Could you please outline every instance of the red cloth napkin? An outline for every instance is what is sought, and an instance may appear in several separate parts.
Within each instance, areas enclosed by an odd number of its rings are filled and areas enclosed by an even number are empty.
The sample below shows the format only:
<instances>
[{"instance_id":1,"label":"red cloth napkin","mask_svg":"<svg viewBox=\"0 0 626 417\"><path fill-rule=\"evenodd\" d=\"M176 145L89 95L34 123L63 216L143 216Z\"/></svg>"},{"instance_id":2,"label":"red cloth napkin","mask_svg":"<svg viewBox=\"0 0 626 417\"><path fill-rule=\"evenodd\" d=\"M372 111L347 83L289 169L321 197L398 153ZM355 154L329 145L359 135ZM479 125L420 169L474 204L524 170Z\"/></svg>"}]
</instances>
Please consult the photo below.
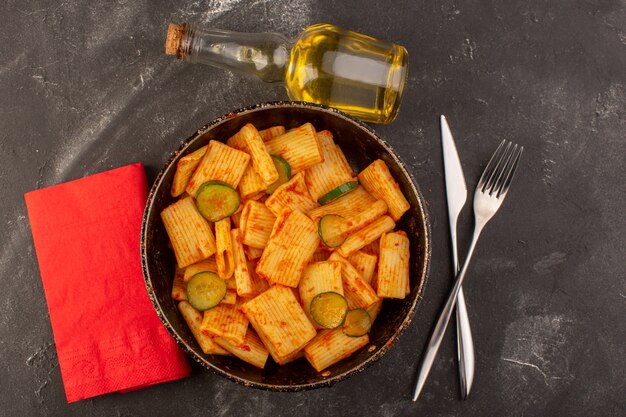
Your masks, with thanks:
<instances>
[{"instance_id":1,"label":"red cloth napkin","mask_svg":"<svg viewBox=\"0 0 626 417\"><path fill-rule=\"evenodd\" d=\"M191 370L186 358L161 323L150 302L143 282L140 259L140 231L143 211L147 197L147 182L142 164L134 164L74 181L27 193L25 198L67 400L71 402L111 392L121 392L188 376Z\"/></svg>"}]
</instances>

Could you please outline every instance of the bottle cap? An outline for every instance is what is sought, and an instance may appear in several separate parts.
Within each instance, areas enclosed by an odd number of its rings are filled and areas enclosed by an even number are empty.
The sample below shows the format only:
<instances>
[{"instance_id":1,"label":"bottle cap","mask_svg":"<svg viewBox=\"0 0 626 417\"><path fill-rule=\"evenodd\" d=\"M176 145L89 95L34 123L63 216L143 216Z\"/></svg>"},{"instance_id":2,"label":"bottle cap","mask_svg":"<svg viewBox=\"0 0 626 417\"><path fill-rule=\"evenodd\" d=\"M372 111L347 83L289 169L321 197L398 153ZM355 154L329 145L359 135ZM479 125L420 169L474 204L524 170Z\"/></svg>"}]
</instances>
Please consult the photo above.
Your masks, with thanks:
<instances>
[{"instance_id":1,"label":"bottle cap","mask_svg":"<svg viewBox=\"0 0 626 417\"><path fill-rule=\"evenodd\" d=\"M165 47L165 53L168 55L180 55L180 46L181 42L185 29L185 25L179 25L171 23L168 26Z\"/></svg>"}]
</instances>

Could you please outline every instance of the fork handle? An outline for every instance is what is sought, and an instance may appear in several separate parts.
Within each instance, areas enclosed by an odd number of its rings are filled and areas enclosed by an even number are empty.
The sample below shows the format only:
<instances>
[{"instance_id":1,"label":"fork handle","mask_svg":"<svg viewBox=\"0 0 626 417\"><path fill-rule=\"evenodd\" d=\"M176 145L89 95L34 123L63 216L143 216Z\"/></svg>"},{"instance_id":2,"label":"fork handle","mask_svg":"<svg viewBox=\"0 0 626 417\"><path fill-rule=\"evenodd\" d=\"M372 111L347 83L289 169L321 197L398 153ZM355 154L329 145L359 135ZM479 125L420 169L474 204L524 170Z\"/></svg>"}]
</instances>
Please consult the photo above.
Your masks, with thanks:
<instances>
[{"instance_id":1,"label":"fork handle","mask_svg":"<svg viewBox=\"0 0 626 417\"><path fill-rule=\"evenodd\" d=\"M457 338L458 358L460 385L461 395L464 400L468 398L473 382L475 366L475 355L472 335L463 289L461 288L457 297L456 310Z\"/></svg>"},{"instance_id":2,"label":"fork handle","mask_svg":"<svg viewBox=\"0 0 626 417\"><path fill-rule=\"evenodd\" d=\"M468 252L462 268L456 278L455 283L441 312L437 321L423 357L417 377L414 390L413 401L417 400L424 386L437 354L454 309L458 295L465 277L467 270L483 225L476 224Z\"/></svg>"}]
</instances>

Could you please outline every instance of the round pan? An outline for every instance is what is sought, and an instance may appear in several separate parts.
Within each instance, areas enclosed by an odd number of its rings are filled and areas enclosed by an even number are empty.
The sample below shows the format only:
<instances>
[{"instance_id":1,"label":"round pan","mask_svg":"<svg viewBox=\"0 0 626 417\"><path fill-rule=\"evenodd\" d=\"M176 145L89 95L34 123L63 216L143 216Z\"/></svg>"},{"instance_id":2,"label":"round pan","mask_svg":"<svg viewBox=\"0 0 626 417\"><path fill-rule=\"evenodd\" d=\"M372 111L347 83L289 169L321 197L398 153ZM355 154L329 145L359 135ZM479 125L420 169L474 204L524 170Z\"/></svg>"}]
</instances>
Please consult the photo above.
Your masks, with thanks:
<instances>
[{"instance_id":1,"label":"round pan","mask_svg":"<svg viewBox=\"0 0 626 417\"><path fill-rule=\"evenodd\" d=\"M324 106L300 102L274 102L260 104L232 112L209 123L182 144L159 173L149 195L143 219L141 238L141 254L143 274L149 297L161 321L183 350L204 367L245 386L278 391L298 391L332 385L361 371L384 355L394 344L402 333L410 324L419 300L423 297L423 291L429 268L431 252L430 227L424 200L413 178L392 148L368 126L337 110ZM382 310L371 330L369 344L349 357L328 368L321 373L316 372L304 358L282 366L269 359L264 370L258 369L236 358L203 354L170 296L175 269L175 256L168 246L168 238L159 214L166 207L175 201L169 193L178 160L183 156L207 144L209 140L225 141L247 123L252 123L260 130L277 125L292 128L310 121L318 131L329 129L355 171L359 172L376 159L384 160L411 205L410 209L397 224L397 228L406 231L411 243L410 272L411 294L404 300L385 299Z\"/></svg>"}]
</instances>

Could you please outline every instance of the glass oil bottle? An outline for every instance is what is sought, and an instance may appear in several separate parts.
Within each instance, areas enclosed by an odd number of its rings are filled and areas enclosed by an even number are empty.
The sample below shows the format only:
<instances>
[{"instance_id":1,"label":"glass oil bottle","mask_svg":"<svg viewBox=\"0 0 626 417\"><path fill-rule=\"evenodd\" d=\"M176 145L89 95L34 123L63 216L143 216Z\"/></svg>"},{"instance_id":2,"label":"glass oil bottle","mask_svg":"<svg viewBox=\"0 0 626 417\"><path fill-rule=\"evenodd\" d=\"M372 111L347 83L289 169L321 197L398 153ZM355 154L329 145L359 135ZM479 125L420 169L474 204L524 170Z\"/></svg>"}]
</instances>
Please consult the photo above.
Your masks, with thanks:
<instances>
[{"instance_id":1,"label":"glass oil bottle","mask_svg":"<svg viewBox=\"0 0 626 417\"><path fill-rule=\"evenodd\" d=\"M181 25L169 24L165 52L187 62L207 64L254 75L268 83L284 83L290 99L316 103L334 107L366 122L391 123L397 116L407 77L408 63L408 53L404 47L382 41L328 24L316 24L305 29L294 42L277 33L241 33L204 27L196 23L186 23Z\"/></svg>"}]
</instances>

